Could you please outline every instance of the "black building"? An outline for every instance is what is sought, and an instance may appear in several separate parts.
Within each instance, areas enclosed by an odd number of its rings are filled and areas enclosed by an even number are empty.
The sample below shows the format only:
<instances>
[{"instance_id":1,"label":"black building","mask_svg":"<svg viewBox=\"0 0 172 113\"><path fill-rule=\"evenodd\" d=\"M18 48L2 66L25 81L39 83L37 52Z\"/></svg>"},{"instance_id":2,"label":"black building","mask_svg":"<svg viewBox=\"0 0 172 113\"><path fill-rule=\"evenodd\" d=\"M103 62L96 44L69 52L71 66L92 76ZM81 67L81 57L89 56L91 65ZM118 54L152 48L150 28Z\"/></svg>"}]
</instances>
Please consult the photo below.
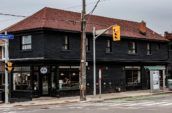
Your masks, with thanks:
<instances>
[{"instance_id":1,"label":"black building","mask_svg":"<svg viewBox=\"0 0 172 113\"><path fill-rule=\"evenodd\" d=\"M80 13L71 12L57 9L45 8L18 23L4 30L14 34L15 36L14 40L10 40L9 51L10 55L10 59L13 63L14 69L11 75L11 85L12 97L22 97L29 96L33 97L46 96L57 96L74 95L79 93L79 76L80 54ZM149 89L150 85L150 70L157 70L160 74L161 78L161 87L165 87L166 67L168 63L168 40L146 27L146 22L135 22L124 20L115 19L98 16L90 16L87 22L87 60L88 64L87 69L87 93L92 95L93 83L93 63L92 56L93 58L92 43L92 29L94 25L98 29L104 29L114 24L117 24L121 26L121 41L117 42L112 41L111 31L107 34L100 37L96 40L97 72L97 79L98 77L98 69L102 69L102 89L103 93L114 92L118 91ZM3 70L1 70L0 83L1 88L3 88Z\"/></svg>"},{"instance_id":2,"label":"black building","mask_svg":"<svg viewBox=\"0 0 172 113\"><path fill-rule=\"evenodd\" d=\"M165 37L165 38L169 40L169 45L168 43L169 47L169 54L168 63L169 61L167 68L167 70L168 74L167 79L172 79L172 33L167 32L166 31L164 35Z\"/></svg>"}]
</instances>

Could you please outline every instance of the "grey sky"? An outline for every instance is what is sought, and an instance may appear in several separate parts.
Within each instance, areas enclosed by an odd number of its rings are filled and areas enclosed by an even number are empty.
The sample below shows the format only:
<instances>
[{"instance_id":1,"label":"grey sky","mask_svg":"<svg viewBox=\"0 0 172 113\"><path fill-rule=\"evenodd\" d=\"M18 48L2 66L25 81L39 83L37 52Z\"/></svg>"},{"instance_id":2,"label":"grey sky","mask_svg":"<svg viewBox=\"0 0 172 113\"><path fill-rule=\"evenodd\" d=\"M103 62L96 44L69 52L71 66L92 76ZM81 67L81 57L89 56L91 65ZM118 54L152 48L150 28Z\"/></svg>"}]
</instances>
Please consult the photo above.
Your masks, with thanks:
<instances>
[{"instance_id":1,"label":"grey sky","mask_svg":"<svg viewBox=\"0 0 172 113\"><path fill-rule=\"evenodd\" d=\"M162 34L166 31L172 32L172 0L100 0L102 1L98 6L94 13L94 14L109 17L122 19L140 22L140 21L144 20L150 28L159 33ZM0 13L8 13L12 14L29 16L44 7L49 7L80 12L82 7L81 6L82 0L0 0ZM17 22L18 21L23 19L24 18L5 16L1 16L0 14L0 30L9 26ZM86 0L87 2L87 12L89 12L93 7L97 0Z\"/></svg>"}]
</instances>

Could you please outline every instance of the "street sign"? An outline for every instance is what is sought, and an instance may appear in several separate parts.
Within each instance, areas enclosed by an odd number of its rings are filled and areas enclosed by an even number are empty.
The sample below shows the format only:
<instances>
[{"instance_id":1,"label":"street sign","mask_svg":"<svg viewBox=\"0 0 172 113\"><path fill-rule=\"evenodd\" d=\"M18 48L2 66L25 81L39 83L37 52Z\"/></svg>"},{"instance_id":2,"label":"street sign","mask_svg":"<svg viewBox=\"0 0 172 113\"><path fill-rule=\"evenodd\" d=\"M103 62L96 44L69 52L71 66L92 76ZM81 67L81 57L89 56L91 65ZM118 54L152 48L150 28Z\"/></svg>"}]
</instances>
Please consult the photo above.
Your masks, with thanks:
<instances>
[{"instance_id":1,"label":"street sign","mask_svg":"<svg viewBox=\"0 0 172 113\"><path fill-rule=\"evenodd\" d=\"M6 34L0 34L0 39L14 39L14 35L10 34L4 35Z\"/></svg>"}]
</instances>

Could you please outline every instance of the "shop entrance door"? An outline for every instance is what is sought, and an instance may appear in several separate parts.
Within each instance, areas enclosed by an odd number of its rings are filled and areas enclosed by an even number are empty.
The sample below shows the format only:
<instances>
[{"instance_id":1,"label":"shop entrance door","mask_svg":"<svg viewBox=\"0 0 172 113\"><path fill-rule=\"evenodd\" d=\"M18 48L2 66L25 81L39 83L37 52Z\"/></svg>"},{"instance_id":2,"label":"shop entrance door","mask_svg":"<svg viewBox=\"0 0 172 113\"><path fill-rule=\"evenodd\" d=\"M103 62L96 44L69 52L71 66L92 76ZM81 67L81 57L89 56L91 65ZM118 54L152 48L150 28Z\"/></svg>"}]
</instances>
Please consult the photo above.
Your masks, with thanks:
<instances>
[{"instance_id":1,"label":"shop entrance door","mask_svg":"<svg viewBox=\"0 0 172 113\"><path fill-rule=\"evenodd\" d=\"M41 79L42 84L41 82L42 89L42 96L48 96L49 94L49 81L48 74L43 74L41 78Z\"/></svg>"}]
</instances>

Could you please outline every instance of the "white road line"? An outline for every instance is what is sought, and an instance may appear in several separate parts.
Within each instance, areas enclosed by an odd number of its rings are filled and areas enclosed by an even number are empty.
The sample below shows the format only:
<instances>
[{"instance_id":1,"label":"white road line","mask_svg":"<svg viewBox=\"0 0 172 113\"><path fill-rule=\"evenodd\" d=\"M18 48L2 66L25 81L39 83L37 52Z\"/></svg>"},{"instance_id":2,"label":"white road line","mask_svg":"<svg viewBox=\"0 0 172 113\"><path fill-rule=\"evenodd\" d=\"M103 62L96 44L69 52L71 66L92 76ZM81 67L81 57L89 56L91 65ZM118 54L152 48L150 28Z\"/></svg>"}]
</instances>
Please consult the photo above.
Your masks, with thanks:
<instances>
[{"instance_id":1,"label":"white road line","mask_svg":"<svg viewBox=\"0 0 172 113\"><path fill-rule=\"evenodd\" d=\"M166 103L168 102L154 102L152 103L146 104L143 106L148 106L161 105Z\"/></svg>"},{"instance_id":2,"label":"white road line","mask_svg":"<svg viewBox=\"0 0 172 113\"><path fill-rule=\"evenodd\" d=\"M172 103L167 103L165 104L160 105L162 106L167 106L172 105Z\"/></svg>"}]
</instances>

